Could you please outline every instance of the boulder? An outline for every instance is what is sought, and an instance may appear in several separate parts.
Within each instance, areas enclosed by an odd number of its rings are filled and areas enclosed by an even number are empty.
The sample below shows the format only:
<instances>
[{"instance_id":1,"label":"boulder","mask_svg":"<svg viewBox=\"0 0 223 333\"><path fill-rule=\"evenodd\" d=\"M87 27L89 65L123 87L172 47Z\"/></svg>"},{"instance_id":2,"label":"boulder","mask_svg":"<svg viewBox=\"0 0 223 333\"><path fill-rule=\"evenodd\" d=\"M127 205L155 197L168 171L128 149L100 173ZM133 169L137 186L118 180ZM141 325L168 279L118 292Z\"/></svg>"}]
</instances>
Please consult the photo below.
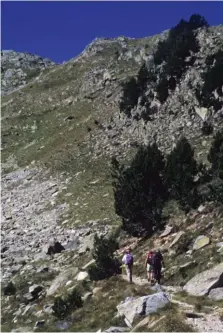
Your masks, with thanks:
<instances>
[{"instance_id":1,"label":"boulder","mask_svg":"<svg viewBox=\"0 0 223 333\"><path fill-rule=\"evenodd\" d=\"M197 262L195 261L190 261L184 264L179 266L179 270L185 270L189 268L195 267L197 264Z\"/></svg>"},{"instance_id":2,"label":"boulder","mask_svg":"<svg viewBox=\"0 0 223 333\"><path fill-rule=\"evenodd\" d=\"M160 234L160 238L161 236L162 238L167 236L172 232L173 228L172 226L167 225L165 229L161 235Z\"/></svg>"},{"instance_id":3,"label":"boulder","mask_svg":"<svg viewBox=\"0 0 223 333\"><path fill-rule=\"evenodd\" d=\"M170 247L173 247L185 233L184 231L179 231L181 232L178 232L173 241L170 245Z\"/></svg>"},{"instance_id":4,"label":"boulder","mask_svg":"<svg viewBox=\"0 0 223 333\"><path fill-rule=\"evenodd\" d=\"M95 259L92 259L92 260L87 263L87 264L82 267L83 270L85 270L90 266L95 263Z\"/></svg>"},{"instance_id":5,"label":"boulder","mask_svg":"<svg viewBox=\"0 0 223 333\"><path fill-rule=\"evenodd\" d=\"M80 244L81 242L78 253L81 255L82 254L86 253L88 251L93 249L94 240L94 236L95 235L91 234L87 236L84 236L86 237L80 239Z\"/></svg>"},{"instance_id":6,"label":"boulder","mask_svg":"<svg viewBox=\"0 0 223 333\"><path fill-rule=\"evenodd\" d=\"M75 266L74 268L69 269L61 273L53 280L51 285L49 289L47 291L47 296L50 296L56 294L57 290L63 286L72 278L77 275L78 270Z\"/></svg>"},{"instance_id":7,"label":"boulder","mask_svg":"<svg viewBox=\"0 0 223 333\"><path fill-rule=\"evenodd\" d=\"M53 313L53 309L52 308L53 304L48 304L50 305L44 305L43 307L43 311L48 314L52 314Z\"/></svg>"},{"instance_id":8,"label":"boulder","mask_svg":"<svg viewBox=\"0 0 223 333\"><path fill-rule=\"evenodd\" d=\"M210 290L210 292L208 296L211 299L216 301L223 300L223 287L219 288L217 288Z\"/></svg>"},{"instance_id":9,"label":"boulder","mask_svg":"<svg viewBox=\"0 0 223 333\"><path fill-rule=\"evenodd\" d=\"M92 293L93 291L93 295L94 295L103 289L101 288L103 287L95 287L94 289L93 287Z\"/></svg>"},{"instance_id":10,"label":"boulder","mask_svg":"<svg viewBox=\"0 0 223 333\"><path fill-rule=\"evenodd\" d=\"M72 240L65 246L66 250L72 251L76 251L78 249L79 245L79 238L76 236L74 236Z\"/></svg>"},{"instance_id":11,"label":"boulder","mask_svg":"<svg viewBox=\"0 0 223 333\"><path fill-rule=\"evenodd\" d=\"M202 120L205 121L207 119L208 115L208 109L204 107L200 107L199 109L199 107L195 107L195 111Z\"/></svg>"},{"instance_id":12,"label":"boulder","mask_svg":"<svg viewBox=\"0 0 223 333\"><path fill-rule=\"evenodd\" d=\"M45 322L45 320L40 320L36 322L35 325L34 329L37 328L42 328L44 326Z\"/></svg>"},{"instance_id":13,"label":"boulder","mask_svg":"<svg viewBox=\"0 0 223 333\"><path fill-rule=\"evenodd\" d=\"M88 273L86 272L79 272L75 278L77 281L81 281L86 279L88 277Z\"/></svg>"},{"instance_id":14,"label":"boulder","mask_svg":"<svg viewBox=\"0 0 223 333\"><path fill-rule=\"evenodd\" d=\"M29 292L32 296L36 297L43 289L44 288L40 285L35 284L29 287Z\"/></svg>"},{"instance_id":15,"label":"boulder","mask_svg":"<svg viewBox=\"0 0 223 333\"><path fill-rule=\"evenodd\" d=\"M198 236L193 245L193 250L198 250L202 248L210 243L210 241L209 237L203 235L199 235L201 236Z\"/></svg>"},{"instance_id":16,"label":"boulder","mask_svg":"<svg viewBox=\"0 0 223 333\"><path fill-rule=\"evenodd\" d=\"M91 292L87 292L82 298L83 301L85 301L92 297L93 293Z\"/></svg>"},{"instance_id":17,"label":"boulder","mask_svg":"<svg viewBox=\"0 0 223 333\"><path fill-rule=\"evenodd\" d=\"M200 205L197 210L200 214L201 213L205 214L209 212L210 211L209 207L202 205Z\"/></svg>"},{"instance_id":18,"label":"boulder","mask_svg":"<svg viewBox=\"0 0 223 333\"><path fill-rule=\"evenodd\" d=\"M223 287L223 263L222 263L218 265L212 268L213 269L206 270L195 276L190 280L189 280L183 288L183 290L187 292L189 294L195 296L201 296L209 294L210 290L214 288Z\"/></svg>"},{"instance_id":19,"label":"boulder","mask_svg":"<svg viewBox=\"0 0 223 333\"><path fill-rule=\"evenodd\" d=\"M131 327L133 322L136 317L145 316L149 314L157 312L160 308L162 308L168 304L170 302L168 296L163 292L159 292L157 293L137 298L128 298L125 302L118 305L117 308L119 315L124 316L127 326Z\"/></svg>"}]
</instances>

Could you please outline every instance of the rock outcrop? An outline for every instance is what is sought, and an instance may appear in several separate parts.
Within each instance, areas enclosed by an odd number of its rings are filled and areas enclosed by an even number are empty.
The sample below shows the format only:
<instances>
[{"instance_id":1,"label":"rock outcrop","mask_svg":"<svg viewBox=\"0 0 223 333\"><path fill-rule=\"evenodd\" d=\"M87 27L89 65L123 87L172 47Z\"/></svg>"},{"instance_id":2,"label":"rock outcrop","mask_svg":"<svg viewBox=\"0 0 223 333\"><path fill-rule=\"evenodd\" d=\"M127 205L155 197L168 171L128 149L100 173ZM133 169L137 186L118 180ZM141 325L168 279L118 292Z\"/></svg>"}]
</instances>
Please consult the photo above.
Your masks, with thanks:
<instances>
[{"instance_id":1,"label":"rock outcrop","mask_svg":"<svg viewBox=\"0 0 223 333\"><path fill-rule=\"evenodd\" d=\"M6 95L26 85L30 81L39 75L45 69L50 67L55 66L55 63L48 59L29 53L16 52L12 50L3 50L1 53L1 94Z\"/></svg>"},{"instance_id":2,"label":"rock outcrop","mask_svg":"<svg viewBox=\"0 0 223 333\"><path fill-rule=\"evenodd\" d=\"M127 324L130 328L135 318L138 317L143 316L157 312L160 309L165 306L169 303L169 300L166 294L162 292L161 292L141 297L134 299L129 299L127 298L124 302L117 306L117 308L119 315L124 316L125 316L125 320Z\"/></svg>"},{"instance_id":3,"label":"rock outcrop","mask_svg":"<svg viewBox=\"0 0 223 333\"><path fill-rule=\"evenodd\" d=\"M200 296L207 295L211 292L210 291L215 289L216 288L223 287L223 263L222 263L210 269L205 271L204 271L199 274L195 276L189 281L187 283L184 287L183 289L189 294L195 296Z\"/></svg>"}]
</instances>

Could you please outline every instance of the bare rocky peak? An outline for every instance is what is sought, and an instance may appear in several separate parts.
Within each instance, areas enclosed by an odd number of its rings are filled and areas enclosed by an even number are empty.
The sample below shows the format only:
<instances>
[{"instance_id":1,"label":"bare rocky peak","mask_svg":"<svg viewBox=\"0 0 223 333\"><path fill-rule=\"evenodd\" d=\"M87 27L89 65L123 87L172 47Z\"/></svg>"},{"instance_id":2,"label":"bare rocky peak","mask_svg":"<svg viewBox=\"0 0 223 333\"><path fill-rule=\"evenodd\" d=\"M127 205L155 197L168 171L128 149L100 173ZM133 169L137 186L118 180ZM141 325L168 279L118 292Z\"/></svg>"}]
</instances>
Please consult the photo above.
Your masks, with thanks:
<instances>
[{"instance_id":1,"label":"bare rocky peak","mask_svg":"<svg viewBox=\"0 0 223 333\"><path fill-rule=\"evenodd\" d=\"M2 50L1 53L1 75L2 73L1 86L2 86L1 93L2 95L6 95L24 86L30 81L40 74L40 72L49 67L55 66L56 64L50 60L30 53L17 52L12 50Z\"/></svg>"}]
</instances>

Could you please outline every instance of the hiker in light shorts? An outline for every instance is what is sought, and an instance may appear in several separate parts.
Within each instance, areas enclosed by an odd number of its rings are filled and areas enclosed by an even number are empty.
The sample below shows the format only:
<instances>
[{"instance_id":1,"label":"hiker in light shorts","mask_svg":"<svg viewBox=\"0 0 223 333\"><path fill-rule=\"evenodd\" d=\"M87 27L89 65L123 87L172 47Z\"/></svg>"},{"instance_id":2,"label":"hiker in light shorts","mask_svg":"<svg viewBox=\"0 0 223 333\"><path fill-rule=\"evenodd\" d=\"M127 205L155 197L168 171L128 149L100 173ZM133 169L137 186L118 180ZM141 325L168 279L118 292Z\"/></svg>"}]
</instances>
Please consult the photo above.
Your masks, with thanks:
<instances>
[{"instance_id":1,"label":"hiker in light shorts","mask_svg":"<svg viewBox=\"0 0 223 333\"><path fill-rule=\"evenodd\" d=\"M152 262L153 251L150 251L147 255L145 264L147 272L147 273L148 280L151 284L154 278L154 270Z\"/></svg>"}]
</instances>

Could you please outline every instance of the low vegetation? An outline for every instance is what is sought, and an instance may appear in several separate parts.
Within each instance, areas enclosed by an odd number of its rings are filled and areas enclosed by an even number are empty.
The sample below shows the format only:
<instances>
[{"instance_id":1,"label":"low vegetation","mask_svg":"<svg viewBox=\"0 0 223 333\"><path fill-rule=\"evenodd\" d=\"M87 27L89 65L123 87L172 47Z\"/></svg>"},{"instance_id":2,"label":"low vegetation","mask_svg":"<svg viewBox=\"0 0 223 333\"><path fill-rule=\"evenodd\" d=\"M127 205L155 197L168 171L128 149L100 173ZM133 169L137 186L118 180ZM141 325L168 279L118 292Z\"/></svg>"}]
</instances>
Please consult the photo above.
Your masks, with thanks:
<instances>
[{"instance_id":1,"label":"low vegetation","mask_svg":"<svg viewBox=\"0 0 223 333\"><path fill-rule=\"evenodd\" d=\"M92 255L95 260L95 264L91 265L89 269L88 268L88 273L91 280L101 280L121 272L120 268L121 264L119 262L115 257L114 259L114 253L118 248L118 244L115 238L115 235L112 235L107 238L104 236L98 236L96 233L94 240L94 248L92 254Z\"/></svg>"}]
</instances>

